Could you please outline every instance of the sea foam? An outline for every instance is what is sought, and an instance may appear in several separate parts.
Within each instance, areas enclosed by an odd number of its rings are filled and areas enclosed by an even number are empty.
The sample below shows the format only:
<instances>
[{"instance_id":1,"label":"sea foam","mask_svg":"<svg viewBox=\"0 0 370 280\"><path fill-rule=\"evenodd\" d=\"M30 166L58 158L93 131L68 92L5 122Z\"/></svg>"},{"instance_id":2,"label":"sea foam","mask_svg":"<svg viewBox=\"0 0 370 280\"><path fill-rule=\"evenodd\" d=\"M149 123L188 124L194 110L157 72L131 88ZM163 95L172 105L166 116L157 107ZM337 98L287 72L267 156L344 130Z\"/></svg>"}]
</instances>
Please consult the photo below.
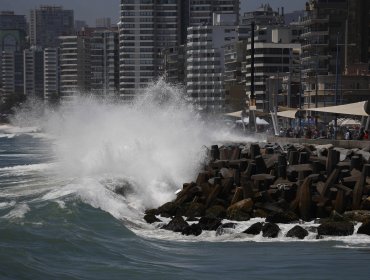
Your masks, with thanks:
<instances>
[{"instance_id":1,"label":"sea foam","mask_svg":"<svg viewBox=\"0 0 370 280\"><path fill-rule=\"evenodd\" d=\"M52 190L49 194L43 195L42 199L58 200L62 197L77 196L83 201L110 213L116 218L123 219L133 215L133 208L141 214L145 208L155 207L174 198L176 190L182 187L182 183L194 180L197 173L206 156L207 146L225 142L247 142L253 139L244 135L238 135L221 123L215 120L204 121L197 110L188 102L181 88L176 87L159 80L142 93L130 104L108 101L86 96L80 96L56 109L41 109L33 103L18 111L13 124L20 126L24 118L26 125L38 127L53 140L53 151L56 161L54 168L59 177L70 183ZM41 115L32 111L33 107L45 113ZM127 182L122 193L122 181ZM121 188L117 193L116 187Z\"/></svg>"}]
</instances>

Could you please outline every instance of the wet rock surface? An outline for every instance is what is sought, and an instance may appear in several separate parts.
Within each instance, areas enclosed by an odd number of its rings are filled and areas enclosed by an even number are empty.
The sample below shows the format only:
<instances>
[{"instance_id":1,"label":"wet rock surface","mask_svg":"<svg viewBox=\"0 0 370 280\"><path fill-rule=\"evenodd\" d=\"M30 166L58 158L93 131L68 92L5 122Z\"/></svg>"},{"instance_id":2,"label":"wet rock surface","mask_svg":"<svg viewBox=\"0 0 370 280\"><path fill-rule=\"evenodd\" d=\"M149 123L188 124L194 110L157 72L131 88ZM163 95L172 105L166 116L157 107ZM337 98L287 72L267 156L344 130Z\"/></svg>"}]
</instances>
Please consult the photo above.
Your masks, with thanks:
<instances>
[{"instance_id":1,"label":"wet rock surface","mask_svg":"<svg viewBox=\"0 0 370 280\"><path fill-rule=\"evenodd\" d=\"M262 233L264 237L275 238L281 230L277 224L287 224L320 219L322 224L316 229L319 236L341 236L353 234L355 221L364 223L362 231L366 233L370 216L370 165L366 150L354 149L350 150L336 148L331 145L299 145L295 144L281 145L274 143L250 143L246 144L214 145L209 150L207 163L203 165L194 181L185 183L173 201L168 202L156 209L147 210L144 219L149 223L159 222L161 217L173 219L162 228L189 235L198 235L203 231L225 231L226 227L221 224L222 219L239 222L247 221L254 217L265 218L264 222L254 224L243 233L256 235ZM289 236L301 239L307 237L307 231L301 227L294 227L289 232ZM187 223L181 216L187 217Z\"/></svg>"}]
</instances>

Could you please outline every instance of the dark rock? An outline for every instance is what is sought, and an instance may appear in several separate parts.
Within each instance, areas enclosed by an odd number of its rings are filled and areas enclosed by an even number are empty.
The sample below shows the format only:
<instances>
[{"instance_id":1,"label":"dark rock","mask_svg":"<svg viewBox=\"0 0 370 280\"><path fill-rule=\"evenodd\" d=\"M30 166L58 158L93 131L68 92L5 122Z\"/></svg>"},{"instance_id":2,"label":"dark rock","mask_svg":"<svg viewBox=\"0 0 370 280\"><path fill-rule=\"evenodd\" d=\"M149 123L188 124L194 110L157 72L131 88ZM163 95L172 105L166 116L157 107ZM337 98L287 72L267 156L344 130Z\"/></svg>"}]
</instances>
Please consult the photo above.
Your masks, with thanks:
<instances>
[{"instance_id":1,"label":"dark rock","mask_svg":"<svg viewBox=\"0 0 370 280\"><path fill-rule=\"evenodd\" d=\"M352 223L348 222L325 222L318 227L318 235L338 236L345 236L352 235L354 231L354 226Z\"/></svg>"},{"instance_id":2,"label":"dark rock","mask_svg":"<svg viewBox=\"0 0 370 280\"><path fill-rule=\"evenodd\" d=\"M187 235L187 236L191 235L198 236L202 233L202 230L199 224L193 224L185 228L182 232L183 235Z\"/></svg>"},{"instance_id":3,"label":"dark rock","mask_svg":"<svg viewBox=\"0 0 370 280\"><path fill-rule=\"evenodd\" d=\"M185 214L186 217L200 217L204 215L205 211L205 206L203 204L194 202L190 204Z\"/></svg>"},{"instance_id":4,"label":"dark rock","mask_svg":"<svg viewBox=\"0 0 370 280\"><path fill-rule=\"evenodd\" d=\"M231 220L240 221L246 221L250 219L250 214L252 210L253 205L253 201L250 199L245 199L243 200L238 202L230 206L227 210L227 218Z\"/></svg>"},{"instance_id":5,"label":"dark rock","mask_svg":"<svg viewBox=\"0 0 370 280\"><path fill-rule=\"evenodd\" d=\"M357 232L357 234L363 234L370 235L370 222L369 222L362 224L359 228Z\"/></svg>"},{"instance_id":6,"label":"dark rock","mask_svg":"<svg viewBox=\"0 0 370 280\"><path fill-rule=\"evenodd\" d=\"M145 214L158 215L159 214L158 209L147 209L146 211L145 209Z\"/></svg>"},{"instance_id":7,"label":"dark rock","mask_svg":"<svg viewBox=\"0 0 370 280\"><path fill-rule=\"evenodd\" d=\"M282 212L272 213L266 217L266 222L271 223L278 223L287 224L296 222L299 220L298 216L293 212L290 211L286 212Z\"/></svg>"},{"instance_id":8,"label":"dark rock","mask_svg":"<svg viewBox=\"0 0 370 280\"><path fill-rule=\"evenodd\" d=\"M161 228L167 230L168 230L176 232L181 232L185 230L190 225L180 216L176 216L166 225Z\"/></svg>"},{"instance_id":9,"label":"dark rock","mask_svg":"<svg viewBox=\"0 0 370 280\"><path fill-rule=\"evenodd\" d=\"M206 212L205 217L212 218L218 218L222 219L226 217L226 211L224 207L220 205L215 205L206 210Z\"/></svg>"},{"instance_id":10,"label":"dark rock","mask_svg":"<svg viewBox=\"0 0 370 280\"><path fill-rule=\"evenodd\" d=\"M287 232L286 236L289 237L301 239L303 239L308 235L308 231L303 228L302 227L297 225L298 226L295 226Z\"/></svg>"},{"instance_id":11,"label":"dark rock","mask_svg":"<svg viewBox=\"0 0 370 280\"><path fill-rule=\"evenodd\" d=\"M221 224L221 219L213 218L202 217L199 221L199 226L200 226L202 230L209 230L209 231L213 230L217 230L217 229Z\"/></svg>"},{"instance_id":12,"label":"dark rock","mask_svg":"<svg viewBox=\"0 0 370 280\"><path fill-rule=\"evenodd\" d=\"M188 222L195 222L199 221L199 218L191 217L189 217L185 220Z\"/></svg>"},{"instance_id":13,"label":"dark rock","mask_svg":"<svg viewBox=\"0 0 370 280\"><path fill-rule=\"evenodd\" d=\"M265 223L262 228L263 237L272 238L276 238L278 235L280 231L280 230L279 226L273 223Z\"/></svg>"},{"instance_id":14,"label":"dark rock","mask_svg":"<svg viewBox=\"0 0 370 280\"><path fill-rule=\"evenodd\" d=\"M348 211L344 213L344 217L345 217L353 221L364 223L370 221L370 211L364 210L357 210L353 211Z\"/></svg>"},{"instance_id":15,"label":"dark rock","mask_svg":"<svg viewBox=\"0 0 370 280\"><path fill-rule=\"evenodd\" d=\"M306 230L309 232L313 233L317 233L317 227L313 226L309 226L311 227L307 227Z\"/></svg>"},{"instance_id":16,"label":"dark rock","mask_svg":"<svg viewBox=\"0 0 370 280\"><path fill-rule=\"evenodd\" d=\"M266 218L268 216L267 212L262 209L255 209L253 212L253 217Z\"/></svg>"},{"instance_id":17,"label":"dark rock","mask_svg":"<svg viewBox=\"0 0 370 280\"><path fill-rule=\"evenodd\" d=\"M242 232L244 233L254 235L259 235L262 230L263 224L260 222L256 222L258 223L253 224L247 229L244 231Z\"/></svg>"},{"instance_id":18,"label":"dark rock","mask_svg":"<svg viewBox=\"0 0 370 280\"><path fill-rule=\"evenodd\" d=\"M177 203L172 202L167 202L158 208L158 214L159 214L163 217L170 217L175 216L178 209L179 208Z\"/></svg>"},{"instance_id":19,"label":"dark rock","mask_svg":"<svg viewBox=\"0 0 370 280\"><path fill-rule=\"evenodd\" d=\"M155 216L156 215L151 214L147 214L144 216L144 220L148 223L151 224L156 222L160 222L162 221Z\"/></svg>"}]
</instances>

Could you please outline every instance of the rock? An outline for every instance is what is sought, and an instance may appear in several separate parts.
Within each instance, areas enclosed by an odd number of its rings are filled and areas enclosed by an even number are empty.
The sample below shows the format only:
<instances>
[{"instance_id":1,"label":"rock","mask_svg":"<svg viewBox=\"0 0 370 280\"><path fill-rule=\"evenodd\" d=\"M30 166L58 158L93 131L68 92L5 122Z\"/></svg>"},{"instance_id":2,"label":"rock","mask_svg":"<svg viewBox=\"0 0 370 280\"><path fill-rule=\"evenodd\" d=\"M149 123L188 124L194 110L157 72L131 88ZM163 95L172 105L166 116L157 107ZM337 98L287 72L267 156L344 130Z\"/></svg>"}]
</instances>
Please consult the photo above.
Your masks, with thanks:
<instances>
[{"instance_id":1,"label":"rock","mask_svg":"<svg viewBox=\"0 0 370 280\"><path fill-rule=\"evenodd\" d=\"M254 210L253 211L253 215L252 215L253 217L266 218L268 216L267 212L262 209L256 209Z\"/></svg>"},{"instance_id":2,"label":"rock","mask_svg":"<svg viewBox=\"0 0 370 280\"><path fill-rule=\"evenodd\" d=\"M227 210L227 218L231 220L242 221L246 221L250 219L250 214L252 210L253 206L253 201L250 199L245 199L243 200L238 202L230 206Z\"/></svg>"},{"instance_id":3,"label":"rock","mask_svg":"<svg viewBox=\"0 0 370 280\"><path fill-rule=\"evenodd\" d=\"M199 221L199 226L200 226L202 230L209 230L209 231L213 230L217 230L217 229L221 224L221 219L212 218L202 217Z\"/></svg>"},{"instance_id":4,"label":"rock","mask_svg":"<svg viewBox=\"0 0 370 280\"><path fill-rule=\"evenodd\" d=\"M308 235L308 231L303 228L302 227L297 225L298 226L295 226L287 232L286 236L289 237L301 239L303 239Z\"/></svg>"},{"instance_id":5,"label":"rock","mask_svg":"<svg viewBox=\"0 0 370 280\"><path fill-rule=\"evenodd\" d=\"M370 211L364 210L356 210L352 211L349 211L345 212L343 216L352 221L361 222L361 223L365 223L369 221L370 221Z\"/></svg>"},{"instance_id":6,"label":"rock","mask_svg":"<svg viewBox=\"0 0 370 280\"><path fill-rule=\"evenodd\" d=\"M154 215L158 215L159 213L158 209L149 209L145 210L145 212L146 216L148 214Z\"/></svg>"},{"instance_id":7,"label":"rock","mask_svg":"<svg viewBox=\"0 0 370 280\"><path fill-rule=\"evenodd\" d=\"M362 201L361 209L364 210L370 210L370 197L367 197L366 199Z\"/></svg>"},{"instance_id":8,"label":"rock","mask_svg":"<svg viewBox=\"0 0 370 280\"><path fill-rule=\"evenodd\" d=\"M352 223L348 222L325 222L319 226L318 229L318 235L339 236L345 236L352 235L354 231L354 226Z\"/></svg>"},{"instance_id":9,"label":"rock","mask_svg":"<svg viewBox=\"0 0 370 280\"><path fill-rule=\"evenodd\" d=\"M180 216L175 216L168 224L162 227L162 229L168 230L176 232L181 232L186 229L190 225Z\"/></svg>"},{"instance_id":10,"label":"rock","mask_svg":"<svg viewBox=\"0 0 370 280\"><path fill-rule=\"evenodd\" d=\"M181 232L183 235L187 235L187 236L191 235L198 236L202 233L202 230L199 224L193 224L187 227Z\"/></svg>"},{"instance_id":11,"label":"rock","mask_svg":"<svg viewBox=\"0 0 370 280\"><path fill-rule=\"evenodd\" d=\"M272 238L276 238L278 235L280 231L280 230L279 226L273 223L265 223L262 228L263 237Z\"/></svg>"},{"instance_id":12,"label":"rock","mask_svg":"<svg viewBox=\"0 0 370 280\"><path fill-rule=\"evenodd\" d=\"M289 211L287 212L283 212L273 213L267 216L266 221L266 222L271 223L278 223L287 224L297 222L299 219L297 215L293 212Z\"/></svg>"},{"instance_id":13,"label":"rock","mask_svg":"<svg viewBox=\"0 0 370 280\"><path fill-rule=\"evenodd\" d=\"M244 231L242 232L244 233L254 235L259 235L262 230L263 224L260 222L256 222L258 223L253 224L247 229Z\"/></svg>"},{"instance_id":14,"label":"rock","mask_svg":"<svg viewBox=\"0 0 370 280\"><path fill-rule=\"evenodd\" d=\"M178 204L177 204L173 202L167 202L158 208L158 214L159 214L163 217L170 217L175 216L178 209Z\"/></svg>"},{"instance_id":15,"label":"rock","mask_svg":"<svg viewBox=\"0 0 370 280\"><path fill-rule=\"evenodd\" d=\"M226 217L226 210L223 206L219 205L215 205L206 210L206 212L205 217L212 218L218 218L222 219Z\"/></svg>"},{"instance_id":16,"label":"rock","mask_svg":"<svg viewBox=\"0 0 370 280\"><path fill-rule=\"evenodd\" d=\"M147 214L144 216L144 220L148 223L151 224L156 222L160 222L162 221L155 216L156 215L151 214Z\"/></svg>"},{"instance_id":17,"label":"rock","mask_svg":"<svg viewBox=\"0 0 370 280\"><path fill-rule=\"evenodd\" d=\"M370 222L365 222L367 223L362 224L359 228L357 232L357 234L363 234L370 235Z\"/></svg>"},{"instance_id":18,"label":"rock","mask_svg":"<svg viewBox=\"0 0 370 280\"><path fill-rule=\"evenodd\" d=\"M185 214L186 217L200 217L204 215L205 211L205 207L204 205L200 203L192 202L188 208Z\"/></svg>"}]
</instances>

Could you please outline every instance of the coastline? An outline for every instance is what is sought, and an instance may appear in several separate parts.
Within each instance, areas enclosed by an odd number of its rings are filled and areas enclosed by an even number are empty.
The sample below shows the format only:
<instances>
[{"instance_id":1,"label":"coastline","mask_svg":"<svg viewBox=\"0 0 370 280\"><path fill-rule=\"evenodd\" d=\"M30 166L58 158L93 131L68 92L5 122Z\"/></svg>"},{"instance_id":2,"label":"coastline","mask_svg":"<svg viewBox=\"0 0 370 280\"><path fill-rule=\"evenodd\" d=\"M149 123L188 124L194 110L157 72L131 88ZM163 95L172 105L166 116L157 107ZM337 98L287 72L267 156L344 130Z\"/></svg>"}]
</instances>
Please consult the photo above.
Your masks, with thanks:
<instances>
[{"instance_id":1,"label":"coastline","mask_svg":"<svg viewBox=\"0 0 370 280\"><path fill-rule=\"evenodd\" d=\"M204 231L214 231L221 236L226 229L235 229L236 222L249 220L255 218L263 218L264 222L257 222L241 232L241 234L260 235L267 238L276 238L281 231L281 224L298 224L287 232L286 237L304 239L311 231L316 233L318 240L327 236L347 236L355 234L370 234L370 142L364 141L333 141L325 138L321 141L313 140L316 145L307 143L301 144L291 142L306 142L308 139L279 138L279 143L262 143L218 145L212 146L209 153L209 160L193 182L185 183L175 200L168 202L156 209L150 209L145 212L144 220L162 229L178 232L184 235L199 235ZM308 226L311 221L317 222L317 227ZM171 220L167 223L160 220L164 218ZM360 150L358 142L363 144ZM345 147L356 147L351 150ZM275 140L269 137L268 141Z\"/></svg>"}]
</instances>

